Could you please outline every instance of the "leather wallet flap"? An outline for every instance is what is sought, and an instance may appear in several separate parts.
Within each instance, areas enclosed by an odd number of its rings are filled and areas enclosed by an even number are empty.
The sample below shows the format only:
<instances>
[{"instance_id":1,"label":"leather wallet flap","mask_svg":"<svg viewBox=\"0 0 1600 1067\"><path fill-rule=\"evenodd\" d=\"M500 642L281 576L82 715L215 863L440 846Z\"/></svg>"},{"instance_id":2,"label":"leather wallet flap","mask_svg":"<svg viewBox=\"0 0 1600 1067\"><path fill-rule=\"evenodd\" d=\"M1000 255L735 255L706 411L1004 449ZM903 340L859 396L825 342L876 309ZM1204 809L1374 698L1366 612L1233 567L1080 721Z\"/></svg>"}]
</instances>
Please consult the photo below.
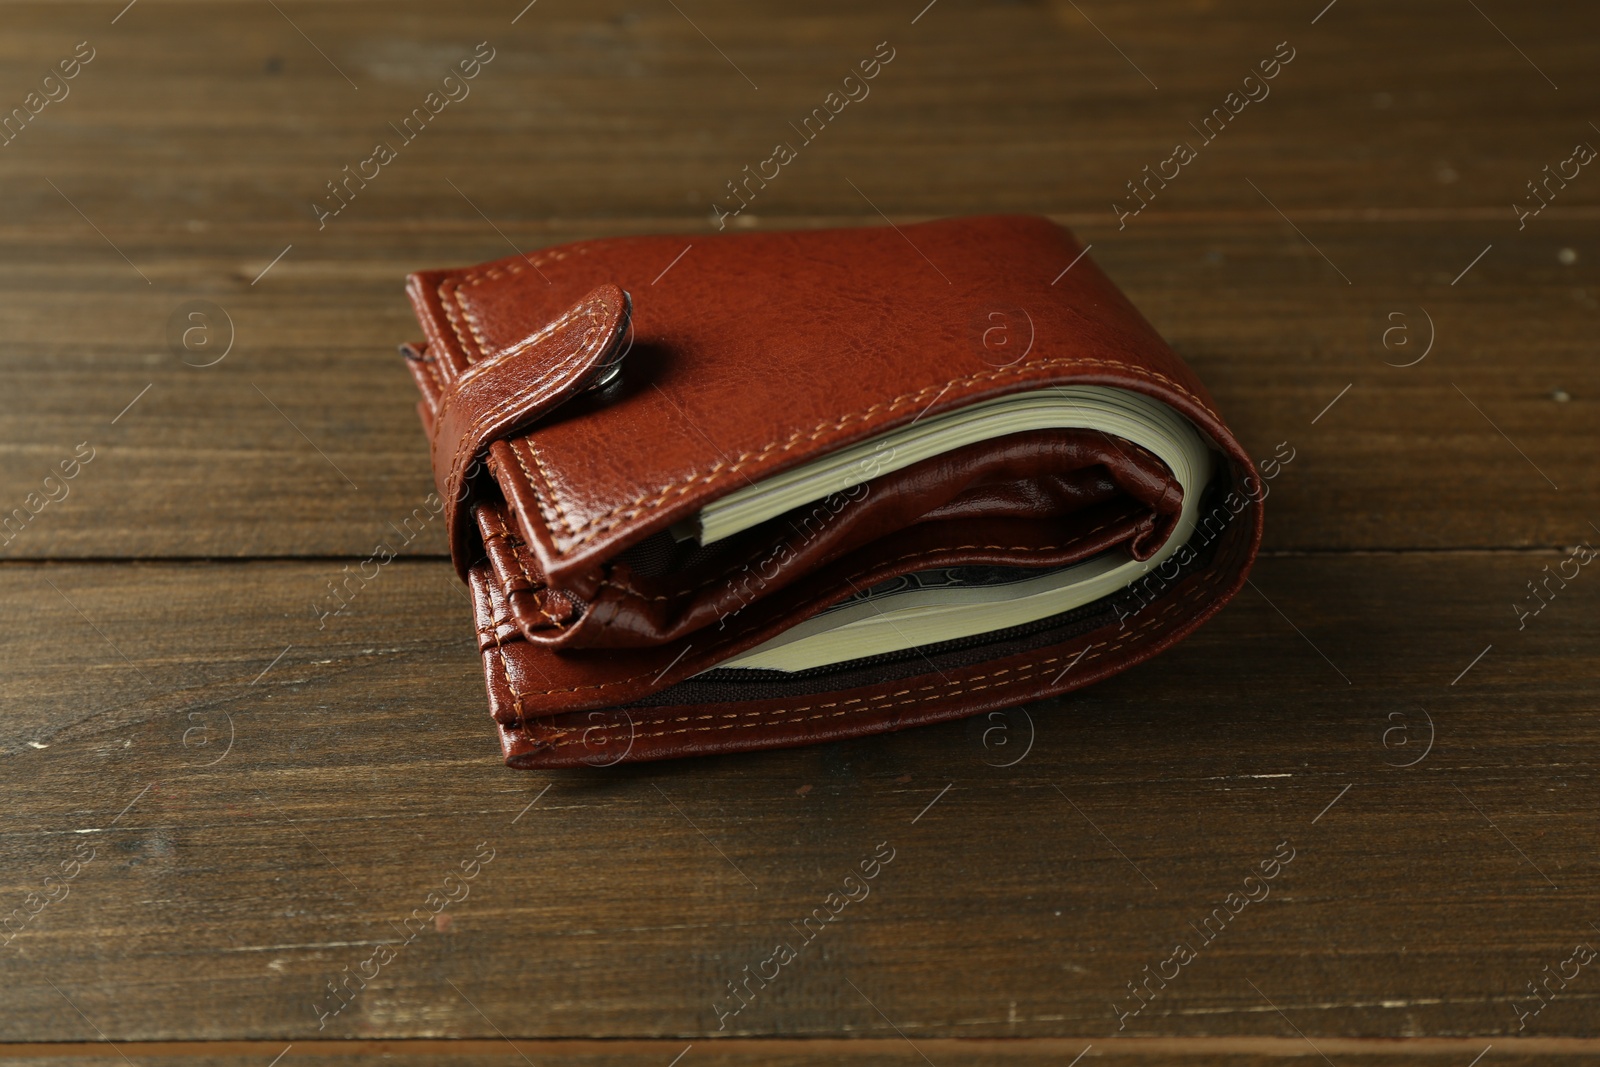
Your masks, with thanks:
<instances>
[{"instance_id":1,"label":"leather wallet flap","mask_svg":"<svg viewBox=\"0 0 1600 1067\"><path fill-rule=\"evenodd\" d=\"M1039 217L992 217L854 230L635 237L581 242L479 266L412 275L409 293L427 340L403 349L418 387L440 490L452 512L452 551L472 594L489 704L507 763L521 767L592 765L791 745L890 731L1063 693L1150 658L1194 630L1241 588L1260 542L1265 483L1193 374L1059 226ZM688 541L667 529L725 496L822 457L804 487L723 502ZM1074 397L1145 413L1133 421L1002 421L995 412L1054 411ZM862 460L905 444L898 464ZM837 453L901 427L909 433Z\"/></svg>"},{"instance_id":2,"label":"leather wallet flap","mask_svg":"<svg viewBox=\"0 0 1600 1067\"><path fill-rule=\"evenodd\" d=\"M600 285L552 321L463 370L443 387L429 423L432 464L450 538L452 557L459 573L464 579L474 545L467 508L470 491L469 480L489 444L550 413L615 366L628 320L629 296L614 284Z\"/></svg>"},{"instance_id":3,"label":"leather wallet flap","mask_svg":"<svg viewBox=\"0 0 1600 1067\"><path fill-rule=\"evenodd\" d=\"M1201 384L1062 229L1037 217L993 217L874 229L597 240L466 270L413 275L412 298L450 377L536 331L594 286L612 281L634 296L632 334L621 379L604 393L568 402L512 445L501 483L540 569L553 587L580 586L618 551L693 514L714 498L881 431L991 396L1068 382L1112 385L1157 396L1220 442L1227 436Z\"/></svg>"}]
</instances>

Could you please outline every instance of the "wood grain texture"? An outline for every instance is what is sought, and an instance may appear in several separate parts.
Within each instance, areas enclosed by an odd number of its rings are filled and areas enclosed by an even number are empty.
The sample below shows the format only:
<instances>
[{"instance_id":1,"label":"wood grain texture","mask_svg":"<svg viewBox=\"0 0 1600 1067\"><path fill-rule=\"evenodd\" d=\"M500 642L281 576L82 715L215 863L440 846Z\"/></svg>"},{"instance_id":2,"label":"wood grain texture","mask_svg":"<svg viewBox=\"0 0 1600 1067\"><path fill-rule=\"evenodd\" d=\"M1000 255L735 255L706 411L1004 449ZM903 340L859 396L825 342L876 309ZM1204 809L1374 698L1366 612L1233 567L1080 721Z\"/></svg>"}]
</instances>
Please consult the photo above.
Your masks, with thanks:
<instances>
[{"instance_id":1,"label":"wood grain texture","mask_svg":"<svg viewBox=\"0 0 1600 1067\"><path fill-rule=\"evenodd\" d=\"M843 1039L722 1039L711 1041L464 1039L440 1040L298 1041L289 1045L269 1041L116 1043L118 1050L152 1067L254 1067L288 1051L298 1063L331 1067L364 1057L403 1064L416 1062L471 1067L531 1062L562 1067L658 1067L678 1056L723 1067L841 1062L879 1067L936 1063L943 1067L1003 1064L1027 1067L1064 1064L1081 1054L1085 1063L1120 1064L1156 1062L1256 1067L1302 1061L1316 1053L1306 1038L1158 1039L1006 1039L988 1040L890 1037ZM1320 1038L1314 1048L1363 1067L1423 1067L1459 1064L1484 1051L1485 1043L1469 1039L1413 1039L1408 1041ZM0 1045L0 1065L35 1064L41 1060L70 1067L126 1063L102 1043ZM1496 1054L1497 1061L1515 1067L1566 1067L1591 1062L1596 1043L1585 1039L1531 1039Z\"/></svg>"},{"instance_id":2,"label":"wood grain texture","mask_svg":"<svg viewBox=\"0 0 1600 1067\"><path fill-rule=\"evenodd\" d=\"M1600 486L1593 460L1600 382L1589 339L1600 320L1595 258L1562 265L1562 249L1597 247L1593 222L1496 247L1455 287L1449 281L1507 227L1483 222L1310 222L1318 247L1361 284L1348 286L1283 220L1257 216L1228 222L1176 221L1126 231L1078 225L1094 256L1206 381L1246 447L1263 458L1285 441L1296 450L1267 521L1269 550L1568 546L1592 534L1584 515ZM407 269L501 256L509 250L496 234L364 234L329 259L285 259L254 289L248 280L269 262L242 243L175 267L232 279L195 290L91 294L25 276L46 237L14 244L0 275L18 296L5 350L15 387L0 413L0 514L20 505L53 465L84 441L98 452L68 495L0 549L0 558L365 555L433 489L413 387L393 348L418 333L400 288ZM174 355L164 337L168 314L196 298L224 307L237 335L234 352L208 368L209 353ZM631 222L600 227L542 226L507 230L524 247L629 231ZM108 285L128 268L92 232L73 244ZM443 536L432 530L403 549L408 553L443 554ZM85 299L94 300L95 317L74 312Z\"/></svg>"},{"instance_id":3,"label":"wood grain texture","mask_svg":"<svg viewBox=\"0 0 1600 1067\"><path fill-rule=\"evenodd\" d=\"M1120 1064L1156 1062L1256 1067L1302 1061L1316 1053L1306 1038L1115 1039L1090 1042L1080 1039L907 1039L893 1037L841 1039L722 1039L711 1041L465 1039L443 1040L298 1041L289 1046L271 1041L117 1043L118 1050L152 1067L255 1067L288 1050L298 1063L320 1067L345 1064L362 1057L382 1058L383 1063L424 1063L471 1067L531 1062L562 1067L658 1067L678 1056L723 1067L844 1062L882 1067L936 1063L943 1067L1003 1064L1027 1067L1064 1064L1081 1054L1085 1063ZM1414 1039L1403 1043L1389 1040L1320 1038L1314 1048L1362 1067L1423 1067L1459 1064L1484 1051L1485 1043L1469 1039ZM1586 1039L1530 1039L1496 1053L1497 1062L1515 1067L1573 1067L1591 1061L1596 1043ZM0 1046L0 1065L33 1064L42 1059L68 1067L125 1063L103 1043Z\"/></svg>"},{"instance_id":4,"label":"wood grain texture","mask_svg":"<svg viewBox=\"0 0 1600 1067\"><path fill-rule=\"evenodd\" d=\"M0 957L9 1004L0 1039L83 1038L52 982L105 1032L130 1039L493 1036L482 1017L525 1037L715 1035L729 982L769 955L883 841L896 853L874 884L721 1034L877 1035L891 1021L910 1036L1292 1035L1267 998L1308 1034L1511 1037L1519 1026L1511 998L1590 938L1600 880L1593 702L1598 592L1576 581L1520 633L1505 603L1553 552L1271 558L1220 618L1158 661L1070 697L1007 715L819 748L577 773L526 775L498 769L461 601L442 562L395 562L324 632L301 607L333 563L3 567L0 602L32 619L3 649L30 701L9 716L4 898L16 907L83 840L96 852L66 898L43 909ZM367 959L483 841L495 855L441 925L429 927L322 1031L314 1007L326 981ZM1246 907L1149 1006L1120 1031L1113 1003L1136 1007L1124 987L1162 959L1286 840L1294 854L1264 900ZM1577 981L1531 1024L1533 1034L1593 1036L1596 993Z\"/></svg>"},{"instance_id":5,"label":"wood grain texture","mask_svg":"<svg viewBox=\"0 0 1600 1067\"><path fill-rule=\"evenodd\" d=\"M610 1063L739 1063L1024 1063L1113 1062L1434 1064L1591 1062L1600 1037L1600 980L1587 965L1541 1011L1527 988L1600 936L1597 579L1586 568L1532 618L1527 586L1599 534L1595 336L1600 279L1600 179L1585 170L1519 229L1525 184L1600 134L1593 48L1600 12L1579 4L1137 3L735 4L722 0L481 5L140 2L0 5L0 116L85 39L96 57L0 155L0 520L81 444L94 450L68 492L0 541L0 802L0 1003L0 1063L247 1063L327 1061ZM411 385L392 350L417 331L401 293L403 274L599 235L715 231L711 204L886 39L896 58L732 225L811 228L1003 211L1048 213L1067 225L1208 384L1249 450L1295 449L1268 500L1267 553L1242 597L1194 637L1152 663L1086 691L1002 716L813 749L581 773L519 774L499 768L462 592L430 527L325 626L313 607L342 568L368 555L432 488ZM311 205L483 40L496 50L477 80L322 228ZM742 1011L729 993L883 841L895 860ZM1285 40L1296 58L1208 144L1192 128ZM1195 928L1285 841L1295 859L1212 940ZM413 938L403 924L481 845L494 851L458 901ZM175 346L169 324L195 300L222 309L232 349ZM1135 216L1126 186L1180 139L1200 153ZM397 954L344 1010L326 987L384 945ZM1182 940L1204 945L1144 1007L1130 990ZM36 916L27 896L91 849L93 856Z\"/></svg>"},{"instance_id":6,"label":"wood grain texture","mask_svg":"<svg viewBox=\"0 0 1600 1067\"><path fill-rule=\"evenodd\" d=\"M1510 205L1545 164L1562 160L1600 102L1565 57L1595 16L1577 7L1528 15L1525 39L1564 89L1556 93L1470 8L1421 4L1402 16L1336 8L1314 26L1262 4L1226 14L1168 3L1096 18L1162 86L1156 92L1068 5L937 6L914 26L886 12L725 8L696 11L697 24L763 86L755 91L671 7L583 9L546 0L522 19L360 3L294 12L294 25L267 6L143 3L112 28L83 8L6 7L13 33L0 46L20 98L34 69L89 36L97 58L0 156L4 362L16 386L0 409L0 507L15 508L64 449L104 441L105 462L27 535L0 546L5 558L362 554L429 489L411 387L392 350L416 331L400 291L404 273L592 236L645 231L709 232L711 202L886 35L902 44L869 97L847 108L738 222L759 225L847 225L965 213L1043 210L1076 228L1108 271L1205 377L1252 450L1306 439L1307 499L1336 509L1275 509L1267 544L1284 549L1568 545L1582 535L1516 447L1557 485L1593 499L1596 474L1572 435L1595 423L1596 372L1584 344L1596 320L1594 233L1600 183L1575 180L1521 233ZM500 43L469 97L449 107L320 231L310 204L355 163L481 39ZM1123 185L1160 158L1286 37L1297 57L1144 211L1119 230L1112 200L1133 204ZM191 300L210 300L230 316L235 347L221 364L169 344L168 320ZM1427 315L1438 340L1428 361L1399 370L1423 342ZM294 31L297 25L363 88L355 90ZM1380 345L1395 322L1408 324L1409 350ZM1315 428L1309 422L1347 384L1353 392ZM109 423L147 385L152 389L115 427ZM1494 249L1454 286L1455 277L1489 244ZM442 552L433 536L406 551Z\"/></svg>"}]
</instances>

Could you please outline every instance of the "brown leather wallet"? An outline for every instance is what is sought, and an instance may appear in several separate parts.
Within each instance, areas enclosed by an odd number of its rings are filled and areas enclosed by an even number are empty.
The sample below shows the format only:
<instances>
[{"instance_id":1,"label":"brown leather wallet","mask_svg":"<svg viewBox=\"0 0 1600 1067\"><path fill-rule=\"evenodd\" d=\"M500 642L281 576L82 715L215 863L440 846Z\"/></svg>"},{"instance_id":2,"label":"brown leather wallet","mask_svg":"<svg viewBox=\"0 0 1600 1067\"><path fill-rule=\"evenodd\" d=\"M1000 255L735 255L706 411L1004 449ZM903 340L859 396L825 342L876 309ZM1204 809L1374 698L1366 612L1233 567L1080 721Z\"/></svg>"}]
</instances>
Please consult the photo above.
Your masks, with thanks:
<instances>
[{"instance_id":1,"label":"brown leather wallet","mask_svg":"<svg viewBox=\"0 0 1600 1067\"><path fill-rule=\"evenodd\" d=\"M999 216L883 228L601 239L574 243L473 267L412 274L408 291L426 340L402 347L417 385L455 567L471 589L489 702L506 763L517 768L594 765L816 743L962 717L1059 694L1101 679L1166 649L1217 611L1242 585L1261 539L1263 484L1202 385L1065 230L1042 217ZM729 666L842 605L869 605L885 638L882 592L935 574L1036 581L1087 562L1159 560L1135 579L1077 606L1027 621L904 646L796 669ZM861 470L855 484L712 540L709 510L853 450L878 448L1003 401L1052 402L1054 394L1129 397L1175 415L1216 462L1188 490L1158 448L1098 427L1035 425Z\"/></svg>"}]
</instances>

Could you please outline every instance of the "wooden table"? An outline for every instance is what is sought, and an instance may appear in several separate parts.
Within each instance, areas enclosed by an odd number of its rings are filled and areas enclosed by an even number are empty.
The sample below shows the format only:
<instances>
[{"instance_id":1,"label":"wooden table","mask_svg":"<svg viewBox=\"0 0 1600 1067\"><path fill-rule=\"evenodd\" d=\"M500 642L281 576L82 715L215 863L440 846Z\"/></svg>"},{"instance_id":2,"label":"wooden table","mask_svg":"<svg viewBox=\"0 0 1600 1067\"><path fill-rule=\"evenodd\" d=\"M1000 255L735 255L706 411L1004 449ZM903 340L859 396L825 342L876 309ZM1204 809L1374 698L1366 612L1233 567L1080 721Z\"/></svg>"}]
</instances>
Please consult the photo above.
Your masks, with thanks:
<instances>
[{"instance_id":1,"label":"wooden table","mask_svg":"<svg viewBox=\"0 0 1600 1067\"><path fill-rule=\"evenodd\" d=\"M1593 4L1182 1L783 5L700 0L447 4L113 1L0 6L0 107L38 107L0 149L1 513L43 504L1 537L4 794L0 826L0 1063L305 1064L384 1054L397 1063L661 1064L1170 1063L1580 1064L1600 1051L1600 920L1599 577L1574 546L1599 543L1600 174L1573 159L1575 144L1600 145ZM580 773L513 773L498 765L462 592L433 526L320 627L314 604L431 490L412 386L393 349L414 334L403 274L596 235L712 230L712 204L882 42L894 59L732 225L766 228L867 224L986 212L1041 212L1066 223L1203 378L1253 454L1294 453L1270 490L1266 550L1246 591L1203 631L1155 662L1067 698L996 717L820 748ZM883 842L893 863L771 986L729 990ZM493 58L410 142L394 130L474 48ZM320 226L313 205L383 139L398 157ZM1136 215L1129 188L1181 141L1197 153ZM467 864L466 894L421 930L400 923ZM1205 921L1277 854L1269 895ZM327 983L378 970L347 1006ZM1244 79L1275 53L1293 56L1270 82ZM1171 981L1173 947L1200 946Z\"/></svg>"}]
</instances>

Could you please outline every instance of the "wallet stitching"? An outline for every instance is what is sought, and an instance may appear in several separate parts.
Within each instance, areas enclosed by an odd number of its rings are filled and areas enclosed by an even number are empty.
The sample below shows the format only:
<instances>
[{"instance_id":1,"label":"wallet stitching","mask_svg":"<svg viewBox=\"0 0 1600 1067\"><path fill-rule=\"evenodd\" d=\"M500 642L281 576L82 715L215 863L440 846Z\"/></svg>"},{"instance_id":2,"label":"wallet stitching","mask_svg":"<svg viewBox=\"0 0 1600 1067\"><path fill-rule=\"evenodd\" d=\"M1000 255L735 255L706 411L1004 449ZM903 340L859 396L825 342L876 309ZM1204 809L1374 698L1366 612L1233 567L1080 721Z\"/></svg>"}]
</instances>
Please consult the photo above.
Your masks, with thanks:
<instances>
[{"instance_id":1,"label":"wallet stitching","mask_svg":"<svg viewBox=\"0 0 1600 1067\"><path fill-rule=\"evenodd\" d=\"M434 359L424 360L423 364L435 384L436 392L441 395L446 391L446 383L439 365L442 357L449 353L445 345L435 317L431 315L419 316L424 332L427 336L430 348L435 348L439 354ZM436 413L438 406L438 397L434 397L433 407ZM442 303L443 287L442 283L439 289Z\"/></svg>"},{"instance_id":2,"label":"wallet stitching","mask_svg":"<svg viewBox=\"0 0 1600 1067\"><path fill-rule=\"evenodd\" d=\"M528 594L534 597L534 605L539 614L545 617L555 629L560 630L565 629L565 623L560 619L548 611L540 602L537 594ZM508 602L510 598L508 595Z\"/></svg>"},{"instance_id":3,"label":"wallet stitching","mask_svg":"<svg viewBox=\"0 0 1600 1067\"><path fill-rule=\"evenodd\" d=\"M529 572L522 554L518 551L516 545L510 543L510 538L505 538L509 552L517 566L520 574L529 585L528 592L536 593L543 588L542 584L535 581ZM510 591L508 587L507 592L509 598Z\"/></svg>"},{"instance_id":4,"label":"wallet stitching","mask_svg":"<svg viewBox=\"0 0 1600 1067\"><path fill-rule=\"evenodd\" d=\"M676 717L666 722L684 722L722 718L760 718L766 721L715 726L700 726L633 734L635 740L697 732L706 733L724 729L792 725L821 718L834 717L856 711L877 711L906 704L924 702L1033 679L1039 675L1025 675L976 687L971 684L1014 671L1024 672L1036 667L1049 666L1067 658L1063 655L1032 662L938 685L927 686L868 697L792 708ZM1146 639L1147 632L1159 625L1174 613L1207 595L1225 580L1227 569L1218 569L1203 578L1192 590L1168 604L1158 613L1136 627L1125 637L1114 643L1089 644L1089 654L1083 657L1085 661L1097 659L1130 644ZM559 739L539 742L542 747L556 748L578 743L560 738L579 731L572 728L555 728L545 727L546 736ZM768 717L776 715L793 715L816 708L841 707L845 710L770 722ZM849 708L854 704L871 704L903 695L935 691L925 697L918 697L870 708ZM620 723L585 728L611 730L621 729ZM530 722L524 717L516 725L526 730ZM587 688L606 688L602 685ZM506 666L502 657L502 670Z\"/></svg>"},{"instance_id":5,"label":"wallet stitching","mask_svg":"<svg viewBox=\"0 0 1600 1067\"><path fill-rule=\"evenodd\" d=\"M527 403L527 394L541 392L548 383L564 374L577 359L585 354L592 332L587 330L581 337L574 338L570 330L558 328L569 326L585 316L591 328L603 325L603 308L599 302L592 302L573 309L559 317L549 332L572 345L568 351L557 351L549 366L521 393L507 396L489 408L470 424L471 436L476 436L484 427L502 417L509 411ZM441 419L458 394L458 389L451 389L443 399L438 409Z\"/></svg>"},{"instance_id":6,"label":"wallet stitching","mask_svg":"<svg viewBox=\"0 0 1600 1067\"><path fill-rule=\"evenodd\" d=\"M492 523L498 526L490 531L489 536L494 537L505 538L508 533L508 527L496 508L486 507L478 508L478 513L482 515Z\"/></svg>"},{"instance_id":7,"label":"wallet stitching","mask_svg":"<svg viewBox=\"0 0 1600 1067\"><path fill-rule=\"evenodd\" d=\"M456 474L478 450L464 454L460 445L469 440L475 440L485 428L525 402L527 393L541 391L552 381L557 381L570 370L571 366L582 358L588 349L587 343L593 336L592 329L574 340L570 331L562 329L557 336L562 340L572 343L571 349L556 356L548 370L537 378L523 394L513 394L482 413L465 429L456 443L456 452L451 469L451 485ZM586 315L592 328L603 324L602 315L603 309L599 302L590 302L575 314L565 314L557 320L566 319L569 324ZM442 425L444 412L456 394L452 389L436 410L436 428Z\"/></svg>"},{"instance_id":8,"label":"wallet stitching","mask_svg":"<svg viewBox=\"0 0 1600 1067\"><path fill-rule=\"evenodd\" d=\"M487 532L486 539L495 539L508 542L508 546L512 539L510 530L499 508L484 507L478 512L498 527ZM535 584L522 563L518 559L518 564L524 577L528 579L531 584ZM513 547L512 552L515 557L515 551Z\"/></svg>"},{"instance_id":9,"label":"wallet stitching","mask_svg":"<svg viewBox=\"0 0 1600 1067\"><path fill-rule=\"evenodd\" d=\"M511 603L513 596L520 591L533 598L536 610L551 622L556 629L566 629L564 620L551 613L547 608L549 592L546 584L534 579L528 569L525 552L519 551L520 541L512 537L509 528L502 518L494 512L486 510L486 514L492 522L498 523L498 529L491 530L488 536L505 542L507 550L529 588L525 590L512 590L508 583L501 583L507 602ZM485 631L479 630L480 635L486 635ZM545 591L545 597L540 596L541 591Z\"/></svg>"},{"instance_id":10,"label":"wallet stitching","mask_svg":"<svg viewBox=\"0 0 1600 1067\"><path fill-rule=\"evenodd\" d=\"M457 338L466 346L467 338L463 336L460 324L452 307L452 302L466 320L468 330L471 334L473 343L480 357L488 351L487 341L480 332L481 327L474 314L461 299L459 290L461 282L453 279L448 279L439 286L440 298ZM448 299L445 295L445 289L453 280L457 282L452 287Z\"/></svg>"},{"instance_id":11,"label":"wallet stitching","mask_svg":"<svg viewBox=\"0 0 1600 1067\"><path fill-rule=\"evenodd\" d=\"M520 273L523 269L523 262L505 266L470 271L458 277L447 277L438 285L437 292L453 331L465 348L468 339L463 335L452 304L465 318L479 356L485 355L488 348L486 340L480 333L480 325L474 313L467 307L460 294L460 288L509 275ZM536 270L545 264L566 258L567 253L559 252L530 259L524 255L524 261ZM445 292L449 287L448 298Z\"/></svg>"},{"instance_id":12,"label":"wallet stitching","mask_svg":"<svg viewBox=\"0 0 1600 1067\"><path fill-rule=\"evenodd\" d=\"M480 352L486 352L488 347L487 342L481 332L481 325L473 311L459 300L459 289L456 293L457 302L466 320L468 328Z\"/></svg>"},{"instance_id":13,"label":"wallet stitching","mask_svg":"<svg viewBox=\"0 0 1600 1067\"><path fill-rule=\"evenodd\" d=\"M1064 545L1030 546L970 545L932 548L906 554L893 559L873 564L845 581L850 582L873 569L890 566L912 559L948 552L965 551L998 551L1035 553L1067 550L1107 528L1127 520L1127 515L1108 521L1079 535ZM644 593L622 584L607 579L601 581L598 585L615 589L643 600L662 601L680 598L696 591L695 589L683 589L673 594L657 595ZM718 575L705 579L702 585L720 581L734 571L740 564L734 564Z\"/></svg>"},{"instance_id":14,"label":"wallet stitching","mask_svg":"<svg viewBox=\"0 0 1600 1067\"><path fill-rule=\"evenodd\" d=\"M634 741L686 733L709 733L726 729L786 726L863 711L876 712L909 704L921 703L1032 680L1043 674L1019 674L1015 677L982 685L971 684L1013 672L1025 672L1037 667L1047 667L1068 657L1062 655L950 682L874 696L791 708L676 717L664 722L686 722L720 718L729 719L756 717L766 721L699 726L631 734ZM1176 600L1116 644L1090 644L1085 660L1097 659L1144 637L1143 633L1162 622L1173 613L1207 592L1217 582L1207 579L1190 593ZM546 728L547 735L558 740L540 741L541 747L554 748L569 746L579 741L563 738L578 731L572 728ZM794 715L815 709L836 707L842 710L776 721L767 718L776 715ZM912 693L930 693L874 707L852 708L848 705L889 700ZM621 729L621 723L587 727L585 733L597 729L611 731Z\"/></svg>"},{"instance_id":15,"label":"wallet stitching","mask_svg":"<svg viewBox=\"0 0 1600 1067\"><path fill-rule=\"evenodd\" d=\"M500 666L503 682L512 695L516 713L519 720L525 719L524 700L524 695L511 680L509 668L503 645L499 632L499 619L493 621L489 635L493 639L497 658Z\"/></svg>"},{"instance_id":16,"label":"wallet stitching","mask_svg":"<svg viewBox=\"0 0 1600 1067\"><path fill-rule=\"evenodd\" d=\"M531 438L524 436L513 443L512 452L535 494L547 523L554 525L545 503L548 498L549 506L554 508L561 525L571 530L572 524L551 484L549 473L532 443ZM536 481L522 455L514 445L520 442L532 457L540 472L542 477ZM544 491L540 492L540 485Z\"/></svg>"},{"instance_id":17,"label":"wallet stitching","mask_svg":"<svg viewBox=\"0 0 1600 1067\"><path fill-rule=\"evenodd\" d=\"M648 671L608 682L530 692L530 696L549 696L559 693L576 693L624 686L641 678L660 672ZM1135 628L1135 633L1162 618L1177 606L1188 603L1221 582L1221 575L1225 570L1221 568L1214 572L1216 577L1209 576L1202 580L1193 592L1186 594L1173 602L1173 606L1165 609L1150 621ZM507 674L506 683L510 687L509 675L504 659L502 657L502 672ZM711 652L719 646L713 644ZM729 641L734 639L730 636Z\"/></svg>"},{"instance_id":18,"label":"wallet stitching","mask_svg":"<svg viewBox=\"0 0 1600 1067\"><path fill-rule=\"evenodd\" d=\"M535 609L549 621L558 630L565 629L565 621L550 612L547 607L549 600L549 591L545 589L545 594L542 598L539 591L544 588L536 583L529 573L524 560L513 545L510 550L523 577L534 587L522 592L533 599ZM506 592L506 598L509 604L514 594L509 588Z\"/></svg>"},{"instance_id":19,"label":"wallet stitching","mask_svg":"<svg viewBox=\"0 0 1600 1067\"><path fill-rule=\"evenodd\" d=\"M1052 366L1080 364L1114 367L1142 377L1160 381L1185 396L1220 424L1221 418L1211 407L1181 384L1156 371L1118 361L1083 357L1061 357L978 373L893 398L830 423L819 424L810 431L798 431L785 441L775 441L753 452L744 452L731 463L718 462L701 474L661 487L653 501L648 493L574 526L562 510L563 519L573 538L567 546L555 545L557 556L564 555L607 530L642 513L654 510L674 493L681 495L701 481L709 484L775 452L786 451L857 420L865 420L881 409L892 410L907 401L915 401L932 393L938 395L956 385L966 385ZM472 315L461 299L459 288L498 276L495 269L442 281L437 291L453 331L464 346L468 343L444 290L454 281L450 296L466 318L480 357L486 349ZM518 273L521 266L514 264L505 269L510 273ZM550 502L561 508L552 490Z\"/></svg>"},{"instance_id":20,"label":"wallet stitching","mask_svg":"<svg viewBox=\"0 0 1600 1067\"><path fill-rule=\"evenodd\" d=\"M438 359L422 361L426 371L435 384L437 394L442 395L445 391L445 385L442 374L437 365ZM438 406L436 399L433 407L436 414Z\"/></svg>"},{"instance_id":21,"label":"wallet stitching","mask_svg":"<svg viewBox=\"0 0 1600 1067\"><path fill-rule=\"evenodd\" d=\"M638 674L608 682L573 687L561 688L529 693L530 696L550 696L557 693L574 693L623 686L642 678L658 674L661 672L648 670ZM1149 622L1140 626L1149 625L1163 617L1165 613L1156 616ZM1188 596L1174 602L1175 605L1187 603ZM735 638L731 636L723 644L731 643ZM713 645L709 651L714 651L721 645ZM502 669L505 670L505 663L502 657ZM507 675L507 686L511 684Z\"/></svg>"},{"instance_id":22,"label":"wallet stitching","mask_svg":"<svg viewBox=\"0 0 1600 1067\"><path fill-rule=\"evenodd\" d=\"M451 472L452 478L477 452L476 448L465 454L460 448L461 443L476 439L483 430L525 401L525 397L514 395L481 413L464 431L456 444L457 450L452 462ZM531 384L530 390L541 390L567 372L575 357L581 356L584 350L581 344L570 352L561 355L548 371ZM455 395L453 390L440 405L437 426L442 426L443 413Z\"/></svg>"},{"instance_id":23,"label":"wallet stitching","mask_svg":"<svg viewBox=\"0 0 1600 1067\"><path fill-rule=\"evenodd\" d=\"M447 278L438 285L437 294L448 321L459 343L468 357L468 365L475 361L473 357L474 351L479 358L484 354L484 348L475 337L470 339L464 334L457 316L457 308L465 315L465 307L460 302L458 286L454 279Z\"/></svg>"},{"instance_id":24,"label":"wallet stitching","mask_svg":"<svg viewBox=\"0 0 1600 1067\"><path fill-rule=\"evenodd\" d=\"M698 483L713 483L777 452L787 451L854 422L867 420L880 410L887 411L931 395L938 395L956 385L967 385L1053 366L1089 364L1115 368L1164 383L1192 401L1215 420L1223 420L1197 396L1165 375L1119 361L1079 357L1061 357L978 373L896 397L834 421L820 424L809 431L797 431L786 440L773 442L757 450L742 453L731 461L718 462L704 472L659 488L654 499L647 493L597 516L591 517L575 528L568 521L573 537L566 546L556 545L556 555L564 555L609 529L636 516L656 509L671 496L687 493Z\"/></svg>"}]
</instances>

